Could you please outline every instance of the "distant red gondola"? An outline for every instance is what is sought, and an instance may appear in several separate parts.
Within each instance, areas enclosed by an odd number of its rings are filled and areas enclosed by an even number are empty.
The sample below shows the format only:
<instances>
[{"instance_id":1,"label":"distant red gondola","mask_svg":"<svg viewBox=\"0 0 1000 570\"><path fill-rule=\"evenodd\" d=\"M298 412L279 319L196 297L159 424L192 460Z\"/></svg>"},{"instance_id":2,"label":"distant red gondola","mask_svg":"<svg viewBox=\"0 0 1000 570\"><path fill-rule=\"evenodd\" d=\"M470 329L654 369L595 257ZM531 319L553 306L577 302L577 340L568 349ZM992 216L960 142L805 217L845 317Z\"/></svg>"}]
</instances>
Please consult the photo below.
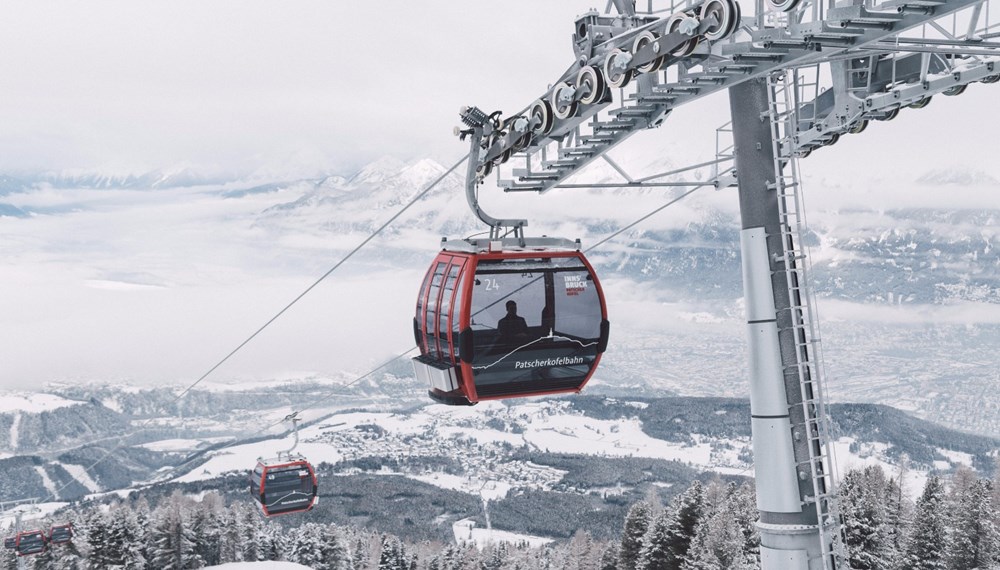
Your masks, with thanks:
<instances>
[{"instance_id":1,"label":"distant red gondola","mask_svg":"<svg viewBox=\"0 0 1000 570\"><path fill-rule=\"evenodd\" d=\"M449 240L430 267L419 293L413 331L422 355L413 359L415 374L430 384L430 396L439 402L458 405L473 404L481 400L579 392L593 374L608 343L609 326L605 301L597 276L576 242L559 239Z\"/></svg>"},{"instance_id":2,"label":"distant red gondola","mask_svg":"<svg viewBox=\"0 0 1000 570\"><path fill-rule=\"evenodd\" d=\"M50 528L48 539L51 544L62 544L70 542L72 540L74 533L72 524L66 524L62 525L55 525Z\"/></svg>"},{"instance_id":3,"label":"distant red gondola","mask_svg":"<svg viewBox=\"0 0 1000 570\"><path fill-rule=\"evenodd\" d=\"M270 463L260 459L252 474L250 482L252 496L259 504L264 514L268 517L309 511L315 505L317 496L317 479L312 465L303 458L293 456L278 462Z\"/></svg>"},{"instance_id":4,"label":"distant red gondola","mask_svg":"<svg viewBox=\"0 0 1000 570\"><path fill-rule=\"evenodd\" d=\"M15 551L18 556L36 555L45 552L47 548L47 539L45 533L40 530L33 530L29 531L22 531L16 536L15 547Z\"/></svg>"}]
</instances>

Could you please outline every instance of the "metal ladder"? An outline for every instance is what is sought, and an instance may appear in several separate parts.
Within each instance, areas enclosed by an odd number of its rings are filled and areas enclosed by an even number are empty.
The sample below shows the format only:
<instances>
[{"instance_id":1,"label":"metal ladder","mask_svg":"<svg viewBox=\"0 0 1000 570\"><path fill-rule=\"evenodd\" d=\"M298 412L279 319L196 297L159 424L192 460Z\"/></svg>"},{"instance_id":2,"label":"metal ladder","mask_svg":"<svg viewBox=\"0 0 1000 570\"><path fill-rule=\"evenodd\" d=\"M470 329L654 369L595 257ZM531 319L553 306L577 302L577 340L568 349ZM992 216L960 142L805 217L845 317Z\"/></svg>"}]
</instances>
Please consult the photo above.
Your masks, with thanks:
<instances>
[{"instance_id":1,"label":"metal ladder","mask_svg":"<svg viewBox=\"0 0 1000 570\"><path fill-rule=\"evenodd\" d=\"M775 181L772 188L778 193L780 231L784 254L775 261L783 264L789 296L792 327L795 337L795 363L790 366L798 374L804 423L791 426L808 441L809 458L799 464L800 469L808 464L814 494L805 498L804 505L812 504L816 508L823 569L832 570L847 568L835 482L835 459L831 442L829 421L825 407L822 356L814 296L809 284L808 255L802 237L805 220L794 137L799 105L798 81L788 77L792 70L768 75L769 117L774 155Z\"/></svg>"}]
</instances>

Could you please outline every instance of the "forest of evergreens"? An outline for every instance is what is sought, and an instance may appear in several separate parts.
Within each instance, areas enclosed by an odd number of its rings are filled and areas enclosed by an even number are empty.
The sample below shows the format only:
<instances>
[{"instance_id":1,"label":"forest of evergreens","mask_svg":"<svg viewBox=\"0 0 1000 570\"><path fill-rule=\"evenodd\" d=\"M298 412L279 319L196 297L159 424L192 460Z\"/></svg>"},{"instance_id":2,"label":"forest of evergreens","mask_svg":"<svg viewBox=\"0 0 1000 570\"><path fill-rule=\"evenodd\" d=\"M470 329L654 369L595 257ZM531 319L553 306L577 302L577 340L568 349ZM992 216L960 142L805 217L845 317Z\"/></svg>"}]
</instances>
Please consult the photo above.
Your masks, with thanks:
<instances>
[{"instance_id":1,"label":"forest of evergreens","mask_svg":"<svg viewBox=\"0 0 1000 570\"><path fill-rule=\"evenodd\" d=\"M349 570L747 570L759 567L760 540L754 524L757 517L753 486L718 480L694 483L664 506L654 496L632 505L614 540L600 540L581 530L570 539L535 548L524 544L492 544L480 549L470 544L449 544L433 541L410 541L369 529L311 522L308 515L267 521L249 500L228 503L213 491L194 498L177 491L151 506L144 497L133 496L112 504L91 503L65 510L44 524L72 522L77 533L70 544L52 546L46 553L25 559L33 570L127 569L184 570L237 561L287 560L318 569ZM859 570L988 570L1000 568L1000 485L965 468L945 477L930 475L919 497L908 497L898 483L901 473L888 474L879 466L849 471L840 488L846 550L852 568ZM0 569L16 569L16 556L4 549Z\"/></svg>"}]
</instances>

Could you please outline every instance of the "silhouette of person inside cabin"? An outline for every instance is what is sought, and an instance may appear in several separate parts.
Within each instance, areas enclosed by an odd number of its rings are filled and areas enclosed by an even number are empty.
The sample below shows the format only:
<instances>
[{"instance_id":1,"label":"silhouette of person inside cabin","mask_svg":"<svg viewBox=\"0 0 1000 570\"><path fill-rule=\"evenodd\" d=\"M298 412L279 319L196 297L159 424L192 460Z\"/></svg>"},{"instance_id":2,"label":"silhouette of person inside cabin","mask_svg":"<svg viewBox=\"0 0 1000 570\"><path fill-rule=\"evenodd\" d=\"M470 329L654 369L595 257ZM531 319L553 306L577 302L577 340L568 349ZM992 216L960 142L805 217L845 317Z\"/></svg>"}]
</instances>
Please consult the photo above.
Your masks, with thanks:
<instances>
[{"instance_id":1,"label":"silhouette of person inside cabin","mask_svg":"<svg viewBox=\"0 0 1000 570\"><path fill-rule=\"evenodd\" d=\"M507 314L498 321L497 329L498 333L497 344L501 347L515 347L520 343L528 339L528 328L525 319L517 315L517 306L515 301L510 300L505 303Z\"/></svg>"}]
</instances>

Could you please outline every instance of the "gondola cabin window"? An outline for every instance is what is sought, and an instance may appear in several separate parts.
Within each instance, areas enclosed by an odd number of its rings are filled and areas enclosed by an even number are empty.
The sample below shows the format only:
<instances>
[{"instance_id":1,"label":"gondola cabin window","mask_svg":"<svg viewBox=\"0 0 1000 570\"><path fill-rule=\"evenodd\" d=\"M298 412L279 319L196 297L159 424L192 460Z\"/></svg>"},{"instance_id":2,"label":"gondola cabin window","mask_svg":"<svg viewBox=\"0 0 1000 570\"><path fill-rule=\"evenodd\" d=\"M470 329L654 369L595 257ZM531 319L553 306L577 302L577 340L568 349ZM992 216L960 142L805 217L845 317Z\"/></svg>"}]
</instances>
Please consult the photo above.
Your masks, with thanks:
<instances>
[{"instance_id":1,"label":"gondola cabin window","mask_svg":"<svg viewBox=\"0 0 1000 570\"><path fill-rule=\"evenodd\" d=\"M580 251L534 249L527 251L489 252L443 251L429 268L418 296L414 326L415 339L422 353L413 360L416 377L429 381L431 398L449 404L470 404L482 400L580 391L593 373L606 346L609 329L603 292L591 266Z\"/></svg>"}]
</instances>

